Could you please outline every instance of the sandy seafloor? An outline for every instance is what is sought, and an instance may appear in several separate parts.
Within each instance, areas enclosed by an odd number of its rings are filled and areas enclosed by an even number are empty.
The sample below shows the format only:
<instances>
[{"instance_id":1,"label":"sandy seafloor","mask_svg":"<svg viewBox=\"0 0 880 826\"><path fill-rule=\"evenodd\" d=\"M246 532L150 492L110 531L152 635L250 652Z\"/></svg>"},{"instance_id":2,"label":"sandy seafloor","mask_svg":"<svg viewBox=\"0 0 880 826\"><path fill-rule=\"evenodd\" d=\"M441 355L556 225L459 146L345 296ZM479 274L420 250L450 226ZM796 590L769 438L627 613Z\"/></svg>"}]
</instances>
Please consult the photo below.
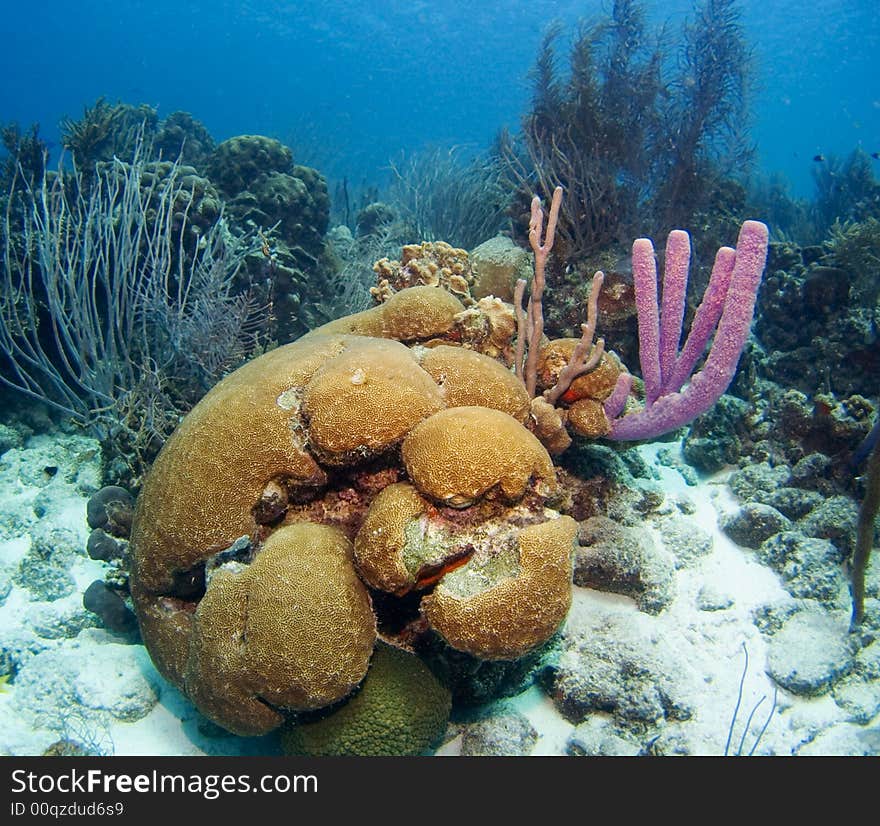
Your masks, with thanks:
<instances>
[{"instance_id":1,"label":"sandy seafloor","mask_svg":"<svg viewBox=\"0 0 880 826\"><path fill-rule=\"evenodd\" d=\"M102 577L106 565L86 557L85 505L98 483L99 452L96 442L79 435L36 436L0 455L0 656L16 660L17 673L7 686L0 686L0 755L38 755L63 735L86 742L99 753L121 755L273 754L278 746L273 738L235 738L209 723L156 672L144 648L97 627L96 617L82 609L82 592L94 579ZM717 528L719 514L738 507L725 481L732 468L689 486L677 471L658 460L656 444L638 448L659 474L659 482L670 503L686 497L693 520L713 537L711 552L675 571L675 596L666 608L654 616L643 615L629 598L576 587L567 629L588 626L599 615L612 622L644 621L646 633L666 650L674 651L688 678L678 684L679 702L691 707L688 719L661 723L666 754L722 755L743 671L745 642L750 661L731 749L737 752L745 719L760 700L743 751L750 750L771 708L774 684L766 672L769 642L754 620L760 606L792 603L775 572L758 561L754 551L738 547ZM880 682L862 682L855 686L856 700L841 704L829 691L818 697L799 696L779 688L775 712L754 753L759 754L867 755L880 753ZM563 718L547 695L535 686L505 704L506 711L525 716L539 735L528 752L535 755L566 755L576 727ZM28 569L41 586L19 576L21 560L35 560L31 545L48 536L53 555ZM461 751L463 724L453 723L438 755L455 755ZM825 628L845 640L849 615L843 610L828 613ZM595 711L581 729L612 724L611 714ZM659 544L664 540L655 520L644 525ZM705 611L705 593L713 593L721 609Z\"/></svg>"}]
</instances>

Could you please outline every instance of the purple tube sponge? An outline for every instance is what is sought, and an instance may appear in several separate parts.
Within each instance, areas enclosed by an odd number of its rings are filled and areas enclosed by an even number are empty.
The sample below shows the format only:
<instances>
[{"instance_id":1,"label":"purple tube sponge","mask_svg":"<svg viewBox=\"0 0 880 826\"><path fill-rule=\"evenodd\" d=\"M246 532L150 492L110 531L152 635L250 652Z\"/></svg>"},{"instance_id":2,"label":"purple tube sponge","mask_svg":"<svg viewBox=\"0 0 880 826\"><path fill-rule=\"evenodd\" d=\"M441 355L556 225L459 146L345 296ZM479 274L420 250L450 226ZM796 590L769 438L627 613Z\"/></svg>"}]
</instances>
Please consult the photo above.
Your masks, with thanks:
<instances>
[{"instance_id":1,"label":"purple tube sponge","mask_svg":"<svg viewBox=\"0 0 880 826\"><path fill-rule=\"evenodd\" d=\"M633 269L638 319L640 365L645 385L646 402L643 410L621 415L620 394L616 390L606 405L606 412L611 420L610 438L618 440L637 440L653 438L682 426L710 408L726 390L733 378L740 355L748 337L757 293L766 260L769 231L764 223L746 220L741 229L736 248L723 247L718 251L707 288L683 347L679 350L682 329L691 244L687 233L676 229L668 238L662 290L662 305L658 303L656 269L653 244L647 239L637 239L633 246ZM714 338L702 370L691 374L714 331Z\"/></svg>"}]
</instances>

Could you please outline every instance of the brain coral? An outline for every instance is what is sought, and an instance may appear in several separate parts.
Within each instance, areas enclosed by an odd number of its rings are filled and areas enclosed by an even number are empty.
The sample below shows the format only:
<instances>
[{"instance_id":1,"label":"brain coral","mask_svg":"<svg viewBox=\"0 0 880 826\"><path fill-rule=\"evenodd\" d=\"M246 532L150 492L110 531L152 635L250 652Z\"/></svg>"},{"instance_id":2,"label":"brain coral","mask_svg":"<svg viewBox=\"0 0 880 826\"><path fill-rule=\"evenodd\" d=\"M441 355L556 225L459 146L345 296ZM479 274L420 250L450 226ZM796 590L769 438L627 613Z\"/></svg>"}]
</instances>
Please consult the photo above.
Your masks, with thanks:
<instances>
[{"instance_id":1,"label":"brain coral","mask_svg":"<svg viewBox=\"0 0 880 826\"><path fill-rule=\"evenodd\" d=\"M483 406L499 410L524 423L528 415L530 402L524 384L499 362L485 355L464 348L440 345L426 351L420 358L421 367L428 372L441 388L447 407Z\"/></svg>"},{"instance_id":2,"label":"brain coral","mask_svg":"<svg viewBox=\"0 0 880 826\"><path fill-rule=\"evenodd\" d=\"M422 601L422 608L431 626L454 648L484 659L513 659L521 656L545 642L559 627L567 615L571 602L572 563L577 524L570 516L522 528L516 537L516 550L477 558L444 577L436 589Z\"/></svg>"},{"instance_id":3,"label":"brain coral","mask_svg":"<svg viewBox=\"0 0 880 826\"><path fill-rule=\"evenodd\" d=\"M291 428L292 410L300 405L297 396L323 362L345 351L344 337L316 337L279 348L240 368L214 387L181 423L161 451L136 502L132 533L133 544L142 552L134 554L135 577L141 587L151 592L177 594L173 573L187 571L211 555L230 546L240 536L253 534L256 528L253 510L269 480L282 476L292 485L307 486L322 483L325 474L313 457L303 449L301 436Z\"/></svg>"},{"instance_id":4,"label":"brain coral","mask_svg":"<svg viewBox=\"0 0 880 826\"><path fill-rule=\"evenodd\" d=\"M320 333L337 332L390 338L405 342L441 336L451 330L458 314L464 311L464 306L456 297L442 289L424 286L411 288L392 295L381 305L331 322L318 329Z\"/></svg>"},{"instance_id":5,"label":"brain coral","mask_svg":"<svg viewBox=\"0 0 880 826\"><path fill-rule=\"evenodd\" d=\"M549 455L540 442L513 417L503 412L483 407L469 406L440 411L413 428L403 443L402 453L408 474L420 491L436 500L455 507L468 506L495 487L506 499L515 500L522 497L532 477L552 487L555 483L555 472Z\"/></svg>"},{"instance_id":6,"label":"brain coral","mask_svg":"<svg viewBox=\"0 0 880 826\"><path fill-rule=\"evenodd\" d=\"M418 566L412 563L413 550L417 549L420 557L430 558L430 551L423 532L417 530L421 517L431 509L429 504L409 483L397 483L384 488L372 502L355 541L355 556L359 571L367 583L373 587L391 593L404 593L414 586L418 577ZM441 551L437 561L442 561L444 555Z\"/></svg>"},{"instance_id":7,"label":"brain coral","mask_svg":"<svg viewBox=\"0 0 880 826\"><path fill-rule=\"evenodd\" d=\"M375 621L367 591L354 573L351 544L336 528L308 523L298 523L280 528L267 539L260 553L242 574L247 584L247 610L243 630L243 640L249 683L259 688L259 695L271 704L296 709L321 708L348 694L365 675L375 639Z\"/></svg>"},{"instance_id":8,"label":"brain coral","mask_svg":"<svg viewBox=\"0 0 880 826\"><path fill-rule=\"evenodd\" d=\"M365 338L351 341L344 352L318 369L305 388L302 409L308 423L310 447L317 456L329 464L349 464L353 458L363 458L380 452L400 442L414 425L444 406L440 390L428 374L419 367L410 350L398 342Z\"/></svg>"},{"instance_id":9,"label":"brain coral","mask_svg":"<svg viewBox=\"0 0 880 826\"><path fill-rule=\"evenodd\" d=\"M295 755L320 756L371 756L418 755L430 748L445 731L451 707L451 694L438 681L418 657L387 645L379 643L369 671L361 689L349 702L323 719L313 722L293 725L284 732L282 739L285 752Z\"/></svg>"},{"instance_id":10,"label":"brain coral","mask_svg":"<svg viewBox=\"0 0 880 826\"><path fill-rule=\"evenodd\" d=\"M369 596L354 572L350 542L335 528L301 522L273 532L253 562L237 571L221 567L213 576L195 614L185 678L187 689L204 714L240 734L259 734L276 727L281 719L274 708L305 710L324 707L346 696L365 676L377 633Z\"/></svg>"},{"instance_id":11,"label":"brain coral","mask_svg":"<svg viewBox=\"0 0 880 826\"><path fill-rule=\"evenodd\" d=\"M267 353L221 380L180 424L157 458L135 505L131 541L131 593L145 643L159 670L181 688L205 715L234 733L263 733L308 711L340 729L331 739L348 745L305 745L309 729L300 721L291 735L306 751L375 753L354 729L371 732L362 715L379 715L371 699L383 673L397 674L380 705L397 710L382 724L374 720L373 740L396 726L416 732L397 743L397 753L424 750L445 724L449 699L425 677L410 655L374 652L378 624L388 639L411 645L417 637L437 632L452 647L484 660L510 659L534 650L558 629L570 603L572 521L547 509L548 497L556 494L555 468L543 446L522 423L529 420L529 401L521 384L501 362L467 348L492 338L490 317L507 318L493 300L464 310L460 301L441 287L417 286L394 292L380 307L345 318ZM398 699L406 686L421 686L434 711L424 720L402 722Z\"/></svg>"}]
</instances>

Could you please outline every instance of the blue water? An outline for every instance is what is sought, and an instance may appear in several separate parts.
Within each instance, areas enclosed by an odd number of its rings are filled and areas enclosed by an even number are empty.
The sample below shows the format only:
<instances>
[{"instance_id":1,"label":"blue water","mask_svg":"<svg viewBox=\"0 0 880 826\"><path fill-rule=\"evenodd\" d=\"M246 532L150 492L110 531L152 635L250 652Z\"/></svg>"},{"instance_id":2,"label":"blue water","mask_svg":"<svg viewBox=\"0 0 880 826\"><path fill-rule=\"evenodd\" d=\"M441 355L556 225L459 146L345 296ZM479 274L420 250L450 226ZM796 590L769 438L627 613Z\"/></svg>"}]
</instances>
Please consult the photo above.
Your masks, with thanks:
<instances>
[{"instance_id":1,"label":"blue water","mask_svg":"<svg viewBox=\"0 0 880 826\"><path fill-rule=\"evenodd\" d=\"M447 0L443 2L335 0L331 2L128 0L45 0L38 4L3 1L0 21L0 121L40 122L43 136L58 143L60 117L77 116L98 97L157 106L161 117L182 108L203 121L218 141L240 133L266 133L292 145L301 161L317 166L330 177L377 182L390 157L431 143L485 147L500 126L516 127L530 93L527 75L546 24L555 18L569 24L602 8L598 1ZM753 106L753 135L763 170L782 172L797 195L811 192L810 166L816 153L845 155L857 147L880 153L880 17L876 0L742 0L743 24L754 53L758 85ZM669 21L674 30L690 10L690 2L647 2L654 21Z\"/></svg>"}]
</instances>

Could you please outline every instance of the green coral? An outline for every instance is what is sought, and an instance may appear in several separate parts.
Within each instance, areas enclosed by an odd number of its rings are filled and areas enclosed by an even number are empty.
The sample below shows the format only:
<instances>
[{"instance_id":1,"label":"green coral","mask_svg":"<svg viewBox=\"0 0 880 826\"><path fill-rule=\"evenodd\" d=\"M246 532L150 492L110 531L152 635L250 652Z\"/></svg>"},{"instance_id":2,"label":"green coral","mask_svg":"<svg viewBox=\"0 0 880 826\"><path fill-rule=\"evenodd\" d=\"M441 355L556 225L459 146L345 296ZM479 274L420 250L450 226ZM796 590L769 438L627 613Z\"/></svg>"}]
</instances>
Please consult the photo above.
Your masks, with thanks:
<instances>
[{"instance_id":1,"label":"green coral","mask_svg":"<svg viewBox=\"0 0 880 826\"><path fill-rule=\"evenodd\" d=\"M254 181L261 175L273 172L290 173L293 162L293 157L290 149L274 139L259 135L241 135L226 140L216 147L207 162L207 173L212 182L218 187L225 196L232 197L250 188Z\"/></svg>"},{"instance_id":2,"label":"green coral","mask_svg":"<svg viewBox=\"0 0 880 826\"><path fill-rule=\"evenodd\" d=\"M162 122L154 142L154 148L166 160L180 159L182 163L201 168L215 147L214 141L204 124L185 111L174 111Z\"/></svg>"},{"instance_id":3,"label":"green coral","mask_svg":"<svg viewBox=\"0 0 880 826\"><path fill-rule=\"evenodd\" d=\"M370 668L360 690L354 697L328 716L316 721L296 724L287 729L281 737L285 753L292 755L321 756L401 756L422 754L433 746L445 731L451 708L451 693L437 680L418 657L380 642L375 650Z\"/></svg>"}]
</instances>

